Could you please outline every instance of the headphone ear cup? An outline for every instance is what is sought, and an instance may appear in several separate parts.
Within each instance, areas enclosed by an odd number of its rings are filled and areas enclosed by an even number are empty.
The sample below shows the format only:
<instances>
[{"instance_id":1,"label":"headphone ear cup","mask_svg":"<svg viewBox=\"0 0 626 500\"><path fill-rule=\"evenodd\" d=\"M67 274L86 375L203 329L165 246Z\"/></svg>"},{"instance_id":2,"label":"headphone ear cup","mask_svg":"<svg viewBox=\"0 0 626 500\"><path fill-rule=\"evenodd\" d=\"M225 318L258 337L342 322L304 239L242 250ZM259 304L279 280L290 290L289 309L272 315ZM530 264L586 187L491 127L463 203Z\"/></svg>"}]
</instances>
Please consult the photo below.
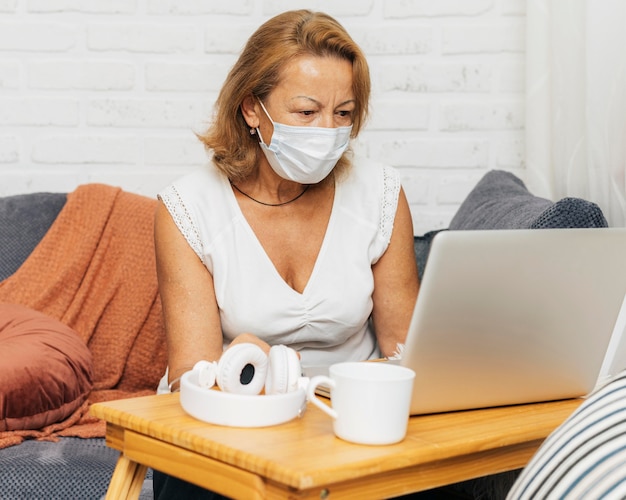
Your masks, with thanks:
<instances>
[{"instance_id":1,"label":"headphone ear cup","mask_svg":"<svg viewBox=\"0 0 626 500\"><path fill-rule=\"evenodd\" d=\"M301 375L301 369L299 357L296 351L283 345L277 345L270 348L267 377L265 385L265 390L266 394L280 394L295 391L298 387L298 380Z\"/></svg>"},{"instance_id":2,"label":"headphone ear cup","mask_svg":"<svg viewBox=\"0 0 626 500\"><path fill-rule=\"evenodd\" d=\"M266 379L268 363L268 358L264 351L257 345L250 343L234 344L223 352L218 363L217 378L218 385L222 391L241 394L254 395L258 394L262 391Z\"/></svg>"},{"instance_id":3,"label":"headphone ear cup","mask_svg":"<svg viewBox=\"0 0 626 500\"><path fill-rule=\"evenodd\" d=\"M217 363L214 361L210 362L205 360L201 360L196 363L193 368L193 371L196 372L198 380L198 386L208 389L212 388L215 384L216 380L217 367Z\"/></svg>"}]
</instances>

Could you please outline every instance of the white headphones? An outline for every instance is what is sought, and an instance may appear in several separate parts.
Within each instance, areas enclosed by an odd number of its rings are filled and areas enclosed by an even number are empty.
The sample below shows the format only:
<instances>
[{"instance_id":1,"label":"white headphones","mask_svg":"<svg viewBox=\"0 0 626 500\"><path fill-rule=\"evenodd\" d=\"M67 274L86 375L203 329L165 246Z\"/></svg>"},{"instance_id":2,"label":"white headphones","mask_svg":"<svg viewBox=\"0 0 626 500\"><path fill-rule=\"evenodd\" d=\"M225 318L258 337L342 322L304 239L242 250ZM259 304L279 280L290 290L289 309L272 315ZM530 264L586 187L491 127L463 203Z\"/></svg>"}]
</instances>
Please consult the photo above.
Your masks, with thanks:
<instances>
[{"instance_id":1,"label":"white headphones","mask_svg":"<svg viewBox=\"0 0 626 500\"><path fill-rule=\"evenodd\" d=\"M239 394L252 395L260 394L265 387L265 394L281 394L297 390L301 376L301 368L298 355L295 350L283 345L272 346L268 355L256 344L248 343L234 344L224 351L218 362L200 361L195 364L192 371L196 372L199 387L208 389L217 384L222 391Z\"/></svg>"}]
</instances>

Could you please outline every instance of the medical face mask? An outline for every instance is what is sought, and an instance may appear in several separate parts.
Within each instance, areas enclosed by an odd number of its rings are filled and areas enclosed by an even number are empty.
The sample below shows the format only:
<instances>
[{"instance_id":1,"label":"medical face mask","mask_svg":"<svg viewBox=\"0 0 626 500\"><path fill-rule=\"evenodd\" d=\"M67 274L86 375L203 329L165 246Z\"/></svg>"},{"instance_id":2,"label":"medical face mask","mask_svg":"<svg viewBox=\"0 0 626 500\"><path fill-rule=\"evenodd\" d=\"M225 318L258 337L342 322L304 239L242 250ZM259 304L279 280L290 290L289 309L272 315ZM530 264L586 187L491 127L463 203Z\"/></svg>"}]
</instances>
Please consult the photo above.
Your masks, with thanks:
<instances>
[{"instance_id":1,"label":"medical face mask","mask_svg":"<svg viewBox=\"0 0 626 500\"><path fill-rule=\"evenodd\" d=\"M320 182L329 174L348 147L352 126L339 127L335 128L300 126L291 126L279 123L273 121L262 102L258 101L273 125L274 129L270 145L266 144L261 135L259 128L256 129L260 139L260 145L269 163L275 172L282 178L303 184L314 184Z\"/></svg>"}]
</instances>

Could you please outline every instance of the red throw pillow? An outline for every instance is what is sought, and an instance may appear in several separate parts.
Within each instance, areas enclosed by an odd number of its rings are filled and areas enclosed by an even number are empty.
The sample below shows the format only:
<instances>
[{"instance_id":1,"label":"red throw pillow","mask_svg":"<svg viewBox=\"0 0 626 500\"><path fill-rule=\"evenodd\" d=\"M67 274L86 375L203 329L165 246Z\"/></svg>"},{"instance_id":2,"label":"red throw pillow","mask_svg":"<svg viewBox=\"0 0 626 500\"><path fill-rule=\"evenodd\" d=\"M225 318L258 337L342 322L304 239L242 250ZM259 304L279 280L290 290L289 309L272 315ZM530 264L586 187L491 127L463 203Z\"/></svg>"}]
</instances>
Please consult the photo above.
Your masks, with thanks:
<instances>
[{"instance_id":1,"label":"red throw pillow","mask_svg":"<svg viewBox=\"0 0 626 500\"><path fill-rule=\"evenodd\" d=\"M92 359L88 347L74 330L49 316L20 305L0 304L0 431L39 429L48 425L63 421L82 405L92 389Z\"/></svg>"}]
</instances>

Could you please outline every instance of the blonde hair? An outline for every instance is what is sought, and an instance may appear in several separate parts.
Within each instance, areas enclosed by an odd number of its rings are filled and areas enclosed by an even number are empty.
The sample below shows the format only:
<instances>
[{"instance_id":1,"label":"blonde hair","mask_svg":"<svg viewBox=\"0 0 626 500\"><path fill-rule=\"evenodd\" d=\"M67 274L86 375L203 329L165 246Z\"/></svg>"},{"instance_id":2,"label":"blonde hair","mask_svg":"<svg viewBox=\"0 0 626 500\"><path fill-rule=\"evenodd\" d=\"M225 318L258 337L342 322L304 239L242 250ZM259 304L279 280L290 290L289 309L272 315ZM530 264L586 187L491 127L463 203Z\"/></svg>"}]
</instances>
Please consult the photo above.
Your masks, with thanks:
<instances>
[{"instance_id":1,"label":"blonde hair","mask_svg":"<svg viewBox=\"0 0 626 500\"><path fill-rule=\"evenodd\" d=\"M254 170L261 152L257 137L252 135L241 111L241 105L245 98L251 96L264 100L279 83L282 69L296 57L304 55L337 57L351 62L353 73L353 92L356 104L353 115L352 138L357 136L367 117L370 92L370 81L369 70L365 56L340 23L327 14L305 10L295 10L280 14L261 25L248 41L239 58L229 73L217 99L212 124L206 132L198 136L208 150L212 151L214 164L232 180L243 180ZM350 165L347 153L339 161L335 168L336 174Z\"/></svg>"}]
</instances>

